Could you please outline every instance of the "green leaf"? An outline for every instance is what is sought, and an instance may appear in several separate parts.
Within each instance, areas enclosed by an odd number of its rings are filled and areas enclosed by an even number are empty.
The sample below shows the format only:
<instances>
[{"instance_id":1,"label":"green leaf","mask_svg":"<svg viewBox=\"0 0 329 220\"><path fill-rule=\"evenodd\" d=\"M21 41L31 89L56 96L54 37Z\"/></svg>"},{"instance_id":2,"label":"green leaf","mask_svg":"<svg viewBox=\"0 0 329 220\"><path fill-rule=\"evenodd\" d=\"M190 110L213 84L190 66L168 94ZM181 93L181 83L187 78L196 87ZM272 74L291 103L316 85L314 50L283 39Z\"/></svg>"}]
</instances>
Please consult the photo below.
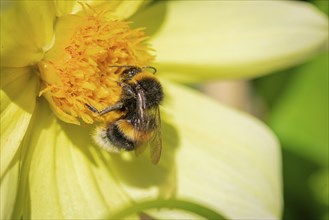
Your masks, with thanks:
<instances>
[{"instance_id":1,"label":"green leaf","mask_svg":"<svg viewBox=\"0 0 329 220\"><path fill-rule=\"evenodd\" d=\"M329 181L328 183L329 175L329 170L325 168L325 169L319 171L315 173L311 176L310 182L310 186L319 202L327 206L329 206L329 199L328 201L329 195ZM329 210L327 210L327 214L329 214Z\"/></svg>"},{"instance_id":2,"label":"green leaf","mask_svg":"<svg viewBox=\"0 0 329 220\"><path fill-rule=\"evenodd\" d=\"M328 54L324 54L311 62L302 66L295 70L295 75L286 86L286 90L281 95L273 109L269 119L270 125L278 135L280 139L284 144L283 146L288 147L291 151L310 159L319 164L327 166L328 162L328 154L326 153L328 149L328 99Z\"/></svg>"},{"instance_id":3,"label":"green leaf","mask_svg":"<svg viewBox=\"0 0 329 220\"><path fill-rule=\"evenodd\" d=\"M312 0L311 2L315 4L319 9L328 15L329 13L329 2L326 0Z\"/></svg>"}]
</instances>

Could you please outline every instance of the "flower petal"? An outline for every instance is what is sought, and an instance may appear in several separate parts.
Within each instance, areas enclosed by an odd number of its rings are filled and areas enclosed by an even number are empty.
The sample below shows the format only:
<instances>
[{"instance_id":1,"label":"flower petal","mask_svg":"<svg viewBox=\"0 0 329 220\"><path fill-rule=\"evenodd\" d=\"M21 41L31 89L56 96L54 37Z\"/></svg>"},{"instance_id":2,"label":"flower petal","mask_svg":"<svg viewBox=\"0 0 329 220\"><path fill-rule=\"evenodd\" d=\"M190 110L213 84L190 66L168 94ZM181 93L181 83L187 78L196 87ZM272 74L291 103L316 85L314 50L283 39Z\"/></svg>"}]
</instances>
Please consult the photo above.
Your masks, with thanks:
<instances>
[{"instance_id":1,"label":"flower petal","mask_svg":"<svg viewBox=\"0 0 329 220\"><path fill-rule=\"evenodd\" d=\"M91 6L93 10L98 11L107 11L114 12L110 15L112 16L113 14L116 18L121 19L125 19L129 17L135 13L140 7L146 4L145 1L116 1L100 0L94 1L96 0L89 0L82 2L86 4L83 4L75 1L70 2L64 1L56 1L56 5L57 15L60 16L67 14L85 13L85 10L89 8L88 6Z\"/></svg>"},{"instance_id":2,"label":"flower petal","mask_svg":"<svg viewBox=\"0 0 329 220\"><path fill-rule=\"evenodd\" d=\"M4 175L1 175L0 199L0 219L16 219L11 216L15 213L14 212L15 204L17 196L20 170L20 168L18 160L11 160L15 162L12 162L10 167ZM2 150L0 154L3 154Z\"/></svg>"},{"instance_id":3,"label":"flower petal","mask_svg":"<svg viewBox=\"0 0 329 220\"><path fill-rule=\"evenodd\" d=\"M117 204L125 200L125 197L118 188L108 172L108 168L94 149L90 148L88 130L84 130L80 127L62 123L51 113L46 102L42 101L38 108L37 116L33 121L31 136L27 137L24 148L26 149L26 157L22 167L24 172L29 174L28 179L23 180L28 182L28 188L23 188L26 184L22 183L22 192L28 192L28 197L20 201L25 203L24 212L24 216L33 219L72 219L93 218L101 216L103 213L114 208Z\"/></svg>"},{"instance_id":4,"label":"flower petal","mask_svg":"<svg viewBox=\"0 0 329 220\"><path fill-rule=\"evenodd\" d=\"M144 1L119 1L119 3L114 1L112 4L117 4L114 8L113 6L114 13L118 18L123 20L128 18L135 13L136 13L139 8L146 4L146 2ZM101 5L97 7L100 8L104 8L105 4L104 6ZM107 5L109 4L107 3L106 3Z\"/></svg>"},{"instance_id":5,"label":"flower petal","mask_svg":"<svg viewBox=\"0 0 329 220\"><path fill-rule=\"evenodd\" d=\"M55 4L56 14L57 17L60 17L64 15L71 14L73 10L73 8L77 5L81 5L76 2L78 1L66 1L58 0L54 0Z\"/></svg>"},{"instance_id":6,"label":"flower petal","mask_svg":"<svg viewBox=\"0 0 329 220\"><path fill-rule=\"evenodd\" d=\"M45 101L41 103L31 126L30 136L26 136L24 144L25 158L22 165L23 173L29 173L28 179L22 178L20 195L29 194L23 199L17 199L17 206L25 204L24 217L45 219L54 218L98 218L106 213L113 213L119 208L130 203L129 199L136 201L155 198L159 196L166 198L174 196L177 188L177 196L195 200L200 204L223 213L230 218L246 218L261 217L278 218L281 210L280 156L275 138L261 123L214 103L203 96L171 84L166 83L167 93L169 97L165 107L163 116L168 119L170 123L163 123L164 145L163 156L157 166L152 165L145 157L137 158L130 153L117 155L104 152L89 143L89 129L61 122L52 115ZM196 109L195 102L201 107Z\"/></svg>"},{"instance_id":7,"label":"flower petal","mask_svg":"<svg viewBox=\"0 0 329 220\"><path fill-rule=\"evenodd\" d=\"M0 148L1 152L0 156L1 180L1 202L0 219L10 219L14 211L14 203L16 199L17 193L20 169L18 160L20 145L29 124L35 105L35 99L37 92L37 81L34 74L29 72L32 70L26 68L10 68L1 70L1 141Z\"/></svg>"},{"instance_id":8,"label":"flower petal","mask_svg":"<svg viewBox=\"0 0 329 220\"><path fill-rule=\"evenodd\" d=\"M22 67L32 65L41 59L44 53L51 44L53 39L53 29L55 17L55 11L51 1L12 1L5 9L4 11L1 11L2 27L1 66L10 67Z\"/></svg>"},{"instance_id":9,"label":"flower petal","mask_svg":"<svg viewBox=\"0 0 329 220\"><path fill-rule=\"evenodd\" d=\"M167 95L167 102L164 106L165 115L169 118L179 137L179 143L172 142L173 138L164 132L164 151L177 146L175 153L177 172L177 197L191 200L221 213L231 219L279 219L282 211L281 166L280 150L277 140L264 124L251 117L214 102L206 97L193 91L170 83L166 83Z\"/></svg>"},{"instance_id":10,"label":"flower petal","mask_svg":"<svg viewBox=\"0 0 329 220\"><path fill-rule=\"evenodd\" d=\"M134 161L130 163L124 162L110 164L114 174L122 181L131 183L122 185L123 189L137 202L152 198L152 192L143 189L152 184L145 184L151 181L165 171L170 174L166 181L174 186L175 191L170 187L166 196L174 196L180 199L185 199L218 212L231 219L279 219L282 211L281 166L280 150L276 139L266 126L255 119L214 102L204 96L180 86L165 82L164 86L166 89L167 99L163 107L162 116L165 120L163 124L163 155L158 166L154 168L158 173L150 172L150 168L143 163ZM161 219L168 219L168 212L152 212L151 216ZM159 178L158 183L164 182Z\"/></svg>"},{"instance_id":11,"label":"flower petal","mask_svg":"<svg viewBox=\"0 0 329 220\"><path fill-rule=\"evenodd\" d=\"M122 185L131 185L135 188L139 188L145 194L140 194L138 198L158 195L159 188L165 188L169 181L163 178L168 174L161 166L154 166L149 160L141 159L127 160L127 156L135 155L131 153L116 155L110 154L91 144L90 128L82 127L64 123L54 117L45 101L40 104L33 122L31 136L26 138L24 146L26 157L22 166L23 171L30 174L22 185L21 194L28 192L27 198L17 200L24 204L24 216L33 219L72 219L99 218L118 209L122 206L130 204L129 198L129 194L122 190ZM119 172L126 172L119 176ZM153 169L153 173L147 171Z\"/></svg>"},{"instance_id":12,"label":"flower petal","mask_svg":"<svg viewBox=\"0 0 329 220\"><path fill-rule=\"evenodd\" d=\"M4 175L17 151L24 136L34 110L37 93L37 80L34 73L30 73L30 68L8 68L2 69L1 78L1 161L1 177Z\"/></svg>"},{"instance_id":13,"label":"flower petal","mask_svg":"<svg viewBox=\"0 0 329 220\"><path fill-rule=\"evenodd\" d=\"M137 26L145 26L153 32L157 31L150 43L157 49L157 57L160 64L159 71L165 73L165 77L181 81L197 81L212 78L224 78L251 77L271 72L294 65L303 61L326 46L328 39L328 22L326 16L307 3L286 1L168 1L164 2L160 1L150 7L136 18ZM157 14L158 20L148 18L153 14ZM163 23L159 22L163 14Z\"/></svg>"}]
</instances>

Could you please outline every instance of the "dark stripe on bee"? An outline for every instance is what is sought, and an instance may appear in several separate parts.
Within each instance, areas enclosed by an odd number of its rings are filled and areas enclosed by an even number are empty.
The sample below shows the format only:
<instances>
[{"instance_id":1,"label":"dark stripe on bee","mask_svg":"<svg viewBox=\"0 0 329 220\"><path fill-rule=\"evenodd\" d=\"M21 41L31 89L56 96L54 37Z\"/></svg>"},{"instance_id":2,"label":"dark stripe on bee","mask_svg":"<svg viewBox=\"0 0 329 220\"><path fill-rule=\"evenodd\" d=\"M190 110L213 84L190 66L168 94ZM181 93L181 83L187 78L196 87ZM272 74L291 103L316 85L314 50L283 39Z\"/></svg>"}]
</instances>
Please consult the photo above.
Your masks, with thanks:
<instances>
[{"instance_id":1,"label":"dark stripe on bee","mask_svg":"<svg viewBox=\"0 0 329 220\"><path fill-rule=\"evenodd\" d=\"M116 122L118 123L114 123L110 125L107 129L106 134L106 136L112 144L120 149L127 150L125 151L130 151L135 149L135 142L127 137L122 131L119 127L119 123L120 121Z\"/></svg>"},{"instance_id":2,"label":"dark stripe on bee","mask_svg":"<svg viewBox=\"0 0 329 220\"><path fill-rule=\"evenodd\" d=\"M129 151L133 150L140 144L146 141L150 138L152 130L141 132L142 131L137 131L135 127L131 124L125 120L120 120L115 123L111 124L107 129L106 133L106 137L112 144L120 149L126 150Z\"/></svg>"}]
</instances>

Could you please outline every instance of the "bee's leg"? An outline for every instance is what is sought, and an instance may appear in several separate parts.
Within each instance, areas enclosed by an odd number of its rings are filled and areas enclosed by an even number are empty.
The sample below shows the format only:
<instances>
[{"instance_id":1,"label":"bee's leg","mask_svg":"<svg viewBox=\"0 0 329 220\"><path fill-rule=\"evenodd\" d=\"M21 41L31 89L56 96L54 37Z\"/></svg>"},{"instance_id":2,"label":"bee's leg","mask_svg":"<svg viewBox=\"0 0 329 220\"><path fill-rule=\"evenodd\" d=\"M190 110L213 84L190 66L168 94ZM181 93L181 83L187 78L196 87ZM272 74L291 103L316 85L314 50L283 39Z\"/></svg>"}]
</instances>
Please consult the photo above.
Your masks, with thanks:
<instances>
[{"instance_id":1,"label":"bee's leg","mask_svg":"<svg viewBox=\"0 0 329 220\"><path fill-rule=\"evenodd\" d=\"M119 110L123 108L123 103L119 102L120 103L117 103L111 106L109 106L103 109L98 112L100 116L101 115L102 115L112 111Z\"/></svg>"},{"instance_id":2,"label":"bee's leg","mask_svg":"<svg viewBox=\"0 0 329 220\"><path fill-rule=\"evenodd\" d=\"M85 106L90 110L95 113L98 113L98 110L93 106L86 103L85 102Z\"/></svg>"},{"instance_id":3,"label":"bee's leg","mask_svg":"<svg viewBox=\"0 0 329 220\"><path fill-rule=\"evenodd\" d=\"M101 110L98 110L93 106L89 104L85 103L85 104L88 108L90 110L95 113L98 113L99 115L103 115L109 112L122 109L123 107L123 103L119 102L120 103L117 103L111 106L109 106Z\"/></svg>"}]
</instances>

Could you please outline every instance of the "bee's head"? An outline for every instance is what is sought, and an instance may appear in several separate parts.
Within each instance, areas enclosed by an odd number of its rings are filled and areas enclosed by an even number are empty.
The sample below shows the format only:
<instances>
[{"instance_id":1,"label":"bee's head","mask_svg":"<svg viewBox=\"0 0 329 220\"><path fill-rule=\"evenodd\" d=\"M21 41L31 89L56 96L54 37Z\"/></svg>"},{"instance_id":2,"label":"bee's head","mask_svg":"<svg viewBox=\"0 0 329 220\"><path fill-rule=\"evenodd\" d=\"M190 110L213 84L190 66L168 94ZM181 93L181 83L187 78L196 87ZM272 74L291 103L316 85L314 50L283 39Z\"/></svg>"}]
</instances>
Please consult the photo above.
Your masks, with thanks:
<instances>
[{"instance_id":1,"label":"bee's head","mask_svg":"<svg viewBox=\"0 0 329 220\"><path fill-rule=\"evenodd\" d=\"M151 66L147 66L141 67L128 65L125 65L121 66L111 66L109 67L126 68L123 72L122 71L121 78L122 82L126 82L130 80L137 74L141 72L142 72L143 69L149 69L153 71L153 74L157 73L156 72L156 68Z\"/></svg>"},{"instance_id":2,"label":"bee's head","mask_svg":"<svg viewBox=\"0 0 329 220\"><path fill-rule=\"evenodd\" d=\"M122 73L122 74L121 78L123 82L126 82L132 79L134 76L142 71L142 69L138 67L134 66L130 66L129 68L125 69Z\"/></svg>"}]
</instances>

